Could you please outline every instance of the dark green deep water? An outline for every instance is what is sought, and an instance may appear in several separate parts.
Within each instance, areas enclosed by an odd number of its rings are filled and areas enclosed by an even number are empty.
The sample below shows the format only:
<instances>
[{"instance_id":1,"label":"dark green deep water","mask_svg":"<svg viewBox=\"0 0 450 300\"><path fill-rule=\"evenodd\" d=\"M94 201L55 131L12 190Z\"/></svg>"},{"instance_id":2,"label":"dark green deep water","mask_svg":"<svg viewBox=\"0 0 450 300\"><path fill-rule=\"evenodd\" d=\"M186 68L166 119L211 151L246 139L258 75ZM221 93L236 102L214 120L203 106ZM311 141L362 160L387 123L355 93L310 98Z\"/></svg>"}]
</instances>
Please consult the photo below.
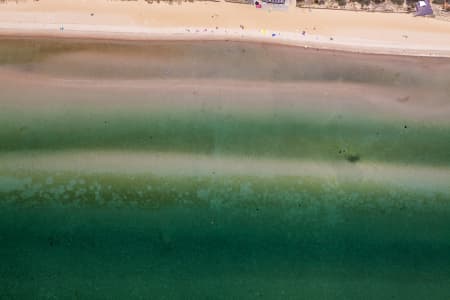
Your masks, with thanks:
<instances>
[{"instance_id":1,"label":"dark green deep water","mask_svg":"<svg viewBox=\"0 0 450 300\"><path fill-rule=\"evenodd\" d=\"M163 42L144 43L66 40L0 40L0 260L0 299L450 299L450 115L446 118L450 95L450 60L442 59L357 55L254 44L215 42L211 43ZM261 166L269 163L304 162L332 169L322 173L272 171ZM345 92L325 94L320 90L306 91L304 83L342 84ZM233 79L251 86L270 86L265 92L222 87ZM144 159L161 152L170 158L152 166L135 164L134 158ZM366 99L379 90L379 102L386 100L386 89L393 92L387 110ZM149 87L158 80L190 82L187 87L177 88L175 83L161 87ZM239 170L239 163L249 160L256 161L255 169ZM214 159L227 159L231 167L215 164ZM408 108L418 106L420 115ZM106 166L101 156L110 157ZM351 84L364 88L351 90ZM181 154L182 160L169 159ZM377 170L378 177L367 171Z\"/></svg>"}]
</instances>

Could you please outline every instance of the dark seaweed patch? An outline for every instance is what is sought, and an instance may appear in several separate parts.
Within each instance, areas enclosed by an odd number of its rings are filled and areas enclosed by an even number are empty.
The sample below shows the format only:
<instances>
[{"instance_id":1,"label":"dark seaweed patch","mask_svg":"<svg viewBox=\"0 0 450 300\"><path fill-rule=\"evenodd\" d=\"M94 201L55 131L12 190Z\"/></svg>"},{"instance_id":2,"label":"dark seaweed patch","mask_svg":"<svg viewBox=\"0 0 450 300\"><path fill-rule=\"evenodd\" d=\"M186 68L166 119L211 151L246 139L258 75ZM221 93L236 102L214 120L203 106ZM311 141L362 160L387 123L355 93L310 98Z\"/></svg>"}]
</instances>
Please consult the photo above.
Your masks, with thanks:
<instances>
[{"instance_id":1,"label":"dark seaweed patch","mask_svg":"<svg viewBox=\"0 0 450 300\"><path fill-rule=\"evenodd\" d=\"M360 160L360 155L358 154L347 154L349 155L345 155L347 156L345 157L348 162L354 163Z\"/></svg>"}]
</instances>

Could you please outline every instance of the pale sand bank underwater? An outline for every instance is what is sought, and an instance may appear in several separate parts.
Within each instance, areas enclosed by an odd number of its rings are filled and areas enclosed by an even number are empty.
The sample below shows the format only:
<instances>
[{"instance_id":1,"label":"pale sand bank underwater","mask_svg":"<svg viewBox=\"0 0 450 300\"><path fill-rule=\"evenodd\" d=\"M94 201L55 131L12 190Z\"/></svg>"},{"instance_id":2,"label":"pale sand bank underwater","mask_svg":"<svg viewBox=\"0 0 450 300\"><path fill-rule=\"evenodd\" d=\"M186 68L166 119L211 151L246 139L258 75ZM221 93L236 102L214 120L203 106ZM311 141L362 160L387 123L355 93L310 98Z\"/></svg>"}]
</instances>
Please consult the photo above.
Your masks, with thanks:
<instances>
[{"instance_id":1,"label":"pale sand bank underwater","mask_svg":"<svg viewBox=\"0 0 450 300\"><path fill-rule=\"evenodd\" d=\"M448 59L363 55L254 44L224 42L124 42L77 40L28 40L4 40L0 45L0 202L0 281L0 298L133 298L182 299L190 298L339 299L448 299L450 266L450 144Z\"/></svg>"}]
</instances>

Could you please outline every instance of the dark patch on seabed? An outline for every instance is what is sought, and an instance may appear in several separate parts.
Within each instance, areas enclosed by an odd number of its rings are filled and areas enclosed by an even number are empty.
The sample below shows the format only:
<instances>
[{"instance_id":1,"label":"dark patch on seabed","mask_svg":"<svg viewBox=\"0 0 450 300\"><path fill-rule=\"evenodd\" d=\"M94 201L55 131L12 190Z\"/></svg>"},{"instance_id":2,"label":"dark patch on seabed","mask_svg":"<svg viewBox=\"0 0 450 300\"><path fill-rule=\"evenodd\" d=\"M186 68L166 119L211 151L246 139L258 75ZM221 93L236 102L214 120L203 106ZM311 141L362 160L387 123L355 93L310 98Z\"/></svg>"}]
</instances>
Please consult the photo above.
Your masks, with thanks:
<instances>
[{"instance_id":1,"label":"dark patch on seabed","mask_svg":"<svg viewBox=\"0 0 450 300\"><path fill-rule=\"evenodd\" d=\"M139 87L111 89L100 85L67 88L64 84L74 84L99 78L108 83L132 79L140 80L187 79L244 80L248 82L323 82L369 86L373 89L400 88L407 96L391 97L397 107L417 103L416 89L429 89L429 99L448 102L450 62L436 59L358 55L243 43L222 43L158 42L148 43L65 40L58 41L25 39L0 42L0 71L55 79L50 88L37 82L20 90L1 80L0 111L0 299L444 299L450 299L450 191L444 180L449 178L450 124L446 121L419 121L412 117L386 118L377 112L375 100L354 113L352 105L367 99L362 88L353 102L343 102L334 106L339 112L322 107L319 114L307 111L324 93L311 94L312 99L301 99L295 92L289 102L279 101L277 92L261 94L215 91L206 97L202 85L188 93ZM265 97L267 107L256 110L240 104L252 97ZM87 56L94 65L80 64ZM289 106L303 100L308 103L303 106ZM231 97L238 109L228 106ZM364 113L370 110L372 116L369 121ZM312 172L294 169L297 165Z\"/></svg>"}]
</instances>

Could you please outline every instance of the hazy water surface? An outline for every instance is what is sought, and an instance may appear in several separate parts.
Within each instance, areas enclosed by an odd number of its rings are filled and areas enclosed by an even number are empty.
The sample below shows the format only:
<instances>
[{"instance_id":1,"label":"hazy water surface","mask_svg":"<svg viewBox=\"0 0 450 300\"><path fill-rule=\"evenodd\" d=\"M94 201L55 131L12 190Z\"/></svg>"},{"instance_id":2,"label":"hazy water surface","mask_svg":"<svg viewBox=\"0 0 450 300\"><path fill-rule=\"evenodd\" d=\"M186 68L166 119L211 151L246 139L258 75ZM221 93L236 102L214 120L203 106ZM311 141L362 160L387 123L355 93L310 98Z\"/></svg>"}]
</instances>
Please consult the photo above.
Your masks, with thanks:
<instances>
[{"instance_id":1,"label":"hazy water surface","mask_svg":"<svg viewBox=\"0 0 450 300\"><path fill-rule=\"evenodd\" d=\"M450 288L450 59L362 55L259 44L224 42L127 42L64 40L1 39L0 50L0 299L15 299L363 299L449 299Z\"/></svg>"}]
</instances>

